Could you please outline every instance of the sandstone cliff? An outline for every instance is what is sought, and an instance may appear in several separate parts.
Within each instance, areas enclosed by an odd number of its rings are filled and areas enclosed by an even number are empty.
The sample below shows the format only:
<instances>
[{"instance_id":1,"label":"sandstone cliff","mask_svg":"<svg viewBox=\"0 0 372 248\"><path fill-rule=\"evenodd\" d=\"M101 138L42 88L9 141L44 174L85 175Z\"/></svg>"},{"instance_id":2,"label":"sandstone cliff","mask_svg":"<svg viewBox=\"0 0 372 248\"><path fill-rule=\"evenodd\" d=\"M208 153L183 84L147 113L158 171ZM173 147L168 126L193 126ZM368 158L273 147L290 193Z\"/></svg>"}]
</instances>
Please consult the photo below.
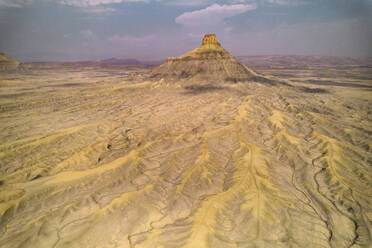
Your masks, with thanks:
<instances>
[{"instance_id":1,"label":"sandstone cliff","mask_svg":"<svg viewBox=\"0 0 372 248\"><path fill-rule=\"evenodd\" d=\"M19 62L15 60L7 58L4 53L0 53L0 72L10 72L15 71L17 70L19 66Z\"/></svg>"}]
</instances>

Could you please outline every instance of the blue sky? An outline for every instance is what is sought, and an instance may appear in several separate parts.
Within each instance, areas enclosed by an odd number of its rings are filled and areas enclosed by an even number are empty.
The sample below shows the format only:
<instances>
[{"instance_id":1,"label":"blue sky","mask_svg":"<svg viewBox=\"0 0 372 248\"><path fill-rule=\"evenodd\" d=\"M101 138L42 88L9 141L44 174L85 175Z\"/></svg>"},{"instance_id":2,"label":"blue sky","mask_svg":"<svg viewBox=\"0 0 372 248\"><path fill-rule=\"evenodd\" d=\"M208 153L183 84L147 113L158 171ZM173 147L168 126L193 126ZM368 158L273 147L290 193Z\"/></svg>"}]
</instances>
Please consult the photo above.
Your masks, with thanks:
<instances>
[{"instance_id":1,"label":"blue sky","mask_svg":"<svg viewBox=\"0 0 372 248\"><path fill-rule=\"evenodd\" d=\"M347 56L372 56L372 0L222 0L218 1L202 0L0 0L0 51L21 61L57 61L99 59L114 57L121 58L136 58L144 60L154 60L163 59L169 56L177 56L199 45L204 33L216 33L221 44L234 55L316 55Z\"/></svg>"}]
</instances>

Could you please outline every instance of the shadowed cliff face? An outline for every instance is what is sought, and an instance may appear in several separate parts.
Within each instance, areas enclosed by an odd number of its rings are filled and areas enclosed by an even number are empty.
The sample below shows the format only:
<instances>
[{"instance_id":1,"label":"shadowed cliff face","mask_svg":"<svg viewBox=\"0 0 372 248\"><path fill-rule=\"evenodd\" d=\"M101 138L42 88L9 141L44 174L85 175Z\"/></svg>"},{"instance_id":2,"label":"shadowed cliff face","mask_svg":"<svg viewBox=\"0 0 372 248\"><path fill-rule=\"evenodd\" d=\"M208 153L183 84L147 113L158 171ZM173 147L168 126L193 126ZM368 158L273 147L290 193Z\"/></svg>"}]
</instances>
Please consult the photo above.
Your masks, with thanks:
<instances>
[{"instance_id":1,"label":"shadowed cliff face","mask_svg":"<svg viewBox=\"0 0 372 248\"><path fill-rule=\"evenodd\" d=\"M209 34L204 37L200 46L193 50L179 57L168 58L166 63L156 68L152 71L152 77L158 79L164 79L165 81L180 82L196 82L200 84L231 82L254 81L257 74L246 66L239 62L224 49L216 39L215 34Z\"/></svg>"},{"instance_id":2,"label":"shadowed cliff face","mask_svg":"<svg viewBox=\"0 0 372 248\"><path fill-rule=\"evenodd\" d=\"M370 247L371 237L372 148L371 141L372 128L370 91L360 88L321 86L324 92L313 91L305 92L293 87L275 86L257 82L183 86L130 80L133 76L117 70L102 69L80 71L74 70L43 70L27 75L12 75L0 81L0 247L75 248L87 247L158 248L302 247L330 247L335 248Z\"/></svg>"}]
</instances>

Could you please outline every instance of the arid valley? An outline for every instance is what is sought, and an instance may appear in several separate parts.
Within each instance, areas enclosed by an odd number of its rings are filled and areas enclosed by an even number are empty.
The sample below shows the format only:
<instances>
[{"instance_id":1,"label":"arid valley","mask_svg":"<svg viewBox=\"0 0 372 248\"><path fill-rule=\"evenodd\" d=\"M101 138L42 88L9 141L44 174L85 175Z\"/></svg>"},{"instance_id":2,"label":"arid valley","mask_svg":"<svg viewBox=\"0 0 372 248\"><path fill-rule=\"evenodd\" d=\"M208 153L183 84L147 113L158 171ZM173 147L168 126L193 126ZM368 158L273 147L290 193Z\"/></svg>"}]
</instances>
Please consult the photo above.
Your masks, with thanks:
<instances>
[{"instance_id":1,"label":"arid valley","mask_svg":"<svg viewBox=\"0 0 372 248\"><path fill-rule=\"evenodd\" d=\"M332 58L341 64L332 64L328 58L319 57L313 66L304 66L303 61L310 65L314 58L306 57L259 57L239 58L251 68L233 59L215 40L205 46L204 41L200 47L180 58L172 58L159 67L141 66L39 66L32 65L16 73L2 73L0 78L0 247L84 247L163 248L294 247L371 247L372 241L372 77L371 64Z\"/></svg>"}]
</instances>

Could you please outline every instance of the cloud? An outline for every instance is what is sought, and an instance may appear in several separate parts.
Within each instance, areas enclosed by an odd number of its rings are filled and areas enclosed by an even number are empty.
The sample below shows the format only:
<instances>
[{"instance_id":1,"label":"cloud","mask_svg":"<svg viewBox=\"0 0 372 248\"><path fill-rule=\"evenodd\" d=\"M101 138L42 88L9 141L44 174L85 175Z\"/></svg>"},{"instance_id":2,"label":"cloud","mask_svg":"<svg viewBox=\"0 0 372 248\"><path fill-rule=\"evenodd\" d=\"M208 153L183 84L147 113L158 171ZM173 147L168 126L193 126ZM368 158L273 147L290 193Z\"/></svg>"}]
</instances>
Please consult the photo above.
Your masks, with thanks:
<instances>
[{"instance_id":1,"label":"cloud","mask_svg":"<svg viewBox=\"0 0 372 248\"><path fill-rule=\"evenodd\" d=\"M270 4L285 5L299 5L304 4L305 1L303 0L266 0L266 2Z\"/></svg>"},{"instance_id":2,"label":"cloud","mask_svg":"<svg viewBox=\"0 0 372 248\"><path fill-rule=\"evenodd\" d=\"M227 1L231 4L237 4L240 3L238 4L246 3L250 3L259 1L257 0L229 0Z\"/></svg>"},{"instance_id":3,"label":"cloud","mask_svg":"<svg viewBox=\"0 0 372 248\"><path fill-rule=\"evenodd\" d=\"M0 0L0 8L20 8L33 3L33 0Z\"/></svg>"},{"instance_id":4,"label":"cloud","mask_svg":"<svg viewBox=\"0 0 372 248\"><path fill-rule=\"evenodd\" d=\"M292 6L305 4L310 1L312 0L260 0L262 1L256 0L229 0L230 3L245 3L260 2L261 4L278 5L294 5Z\"/></svg>"},{"instance_id":5,"label":"cloud","mask_svg":"<svg viewBox=\"0 0 372 248\"><path fill-rule=\"evenodd\" d=\"M255 4L246 4L224 5L214 4L204 9L188 12L186 12L176 18L175 22L182 25L186 27L198 27L202 25L205 26L214 26L224 24L224 20L231 17L244 13L248 11L255 10L258 6Z\"/></svg>"},{"instance_id":6,"label":"cloud","mask_svg":"<svg viewBox=\"0 0 372 248\"><path fill-rule=\"evenodd\" d=\"M149 2L152 0L57 0L62 4L79 7L86 7L97 6L102 5L119 3L140 2Z\"/></svg>"},{"instance_id":7,"label":"cloud","mask_svg":"<svg viewBox=\"0 0 372 248\"><path fill-rule=\"evenodd\" d=\"M170 0L165 3L169 5L186 6L198 6L205 5L209 4L213 2L213 0Z\"/></svg>"},{"instance_id":8,"label":"cloud","mask_svg":"<svg viewBox=\"0 0 372 248\"><path fill-rule=\"evenodd\" d=\"M93 7L82 8L82 11L88 13L101 14L105 14L113 12L117 11L116 10L115 8L111 8L103 6L91 6Z\"/></svg>"}]
</instances>

